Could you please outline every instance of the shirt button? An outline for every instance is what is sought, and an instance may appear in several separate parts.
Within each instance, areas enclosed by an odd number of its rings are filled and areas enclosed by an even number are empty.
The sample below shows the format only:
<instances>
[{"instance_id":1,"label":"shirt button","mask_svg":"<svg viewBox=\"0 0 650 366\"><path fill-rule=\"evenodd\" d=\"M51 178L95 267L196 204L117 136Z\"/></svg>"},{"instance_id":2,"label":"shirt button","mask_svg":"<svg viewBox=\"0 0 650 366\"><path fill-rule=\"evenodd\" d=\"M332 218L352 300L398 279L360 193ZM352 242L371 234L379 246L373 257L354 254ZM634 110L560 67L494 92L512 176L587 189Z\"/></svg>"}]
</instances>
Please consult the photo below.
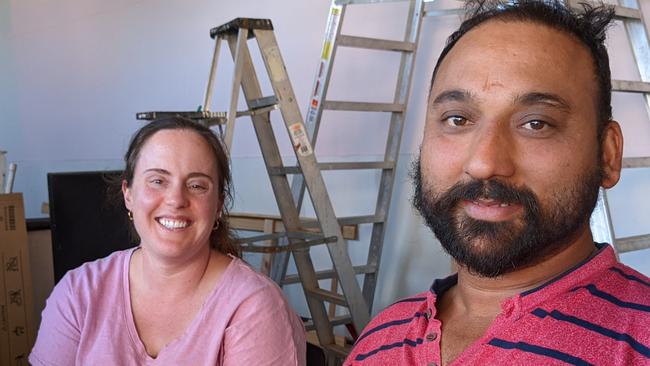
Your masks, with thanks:
<instances>
[{"instance_id":1,"label":"shirt button","mask_svg":"<svg viewBox=\"0 0 650 366\"><path fill-rule=\"evenodd\" d=\"M430 333L426 335L426 340L430 342L435 340L437 338L437 334L435 333Z\"/></svg>"},{"instance_id":2,"label":"shirt button","mask_svg":"<svg viewBox=\"0 0 650 366\"><path fill-rule=\"evenodd\" d=\"M428 362L428 366L436 366L438 365L434 362L430 362L429 364Z\"/></svg>"},{"instance_id":3,"label":"shirt button","mask_svg":"<svg viewBox=\"0 0 650 366\"><path fill-rule=\"evenodd\" d=\"M431 318L432 314L432 310L429 308L426 312L425 315L425 317L428 321Z\"/></svg>"}]
</instances>

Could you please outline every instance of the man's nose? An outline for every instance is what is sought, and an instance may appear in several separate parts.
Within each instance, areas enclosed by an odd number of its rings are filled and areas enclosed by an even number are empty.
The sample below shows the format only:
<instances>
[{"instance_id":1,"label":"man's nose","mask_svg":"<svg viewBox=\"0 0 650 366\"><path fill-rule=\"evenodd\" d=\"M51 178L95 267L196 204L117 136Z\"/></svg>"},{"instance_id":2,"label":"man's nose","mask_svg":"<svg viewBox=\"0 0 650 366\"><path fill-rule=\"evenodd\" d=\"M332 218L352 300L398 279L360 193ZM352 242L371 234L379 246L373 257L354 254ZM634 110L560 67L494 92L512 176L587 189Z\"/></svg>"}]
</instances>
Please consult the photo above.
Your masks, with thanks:
<instances>
[{"instance_id":1,"label":"man's nose","mask_svg":"<svg viewBox=\"0 0 650 366\"><path fill-rule=\"evenodd\" d=\"M477 180L486 180L496 177L511 177L515 172L514 155L516 152L512 137L509 132L507 126L500 126L497 124L493 126L485 126L477 131L466 153L467 154L464 169L465 173Z\"/></svg>"}]
</instances>

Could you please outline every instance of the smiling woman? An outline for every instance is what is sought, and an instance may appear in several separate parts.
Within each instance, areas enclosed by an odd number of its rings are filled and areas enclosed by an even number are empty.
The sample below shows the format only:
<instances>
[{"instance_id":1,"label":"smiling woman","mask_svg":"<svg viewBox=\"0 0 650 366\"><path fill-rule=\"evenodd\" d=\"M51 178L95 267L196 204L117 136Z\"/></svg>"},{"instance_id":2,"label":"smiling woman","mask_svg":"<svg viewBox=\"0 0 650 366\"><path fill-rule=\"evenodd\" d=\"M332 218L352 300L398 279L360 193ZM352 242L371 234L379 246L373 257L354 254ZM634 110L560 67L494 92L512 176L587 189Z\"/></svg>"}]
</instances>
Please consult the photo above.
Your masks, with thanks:
<instances>
[{"instance_id":1,"label":"smiling woman","mask_svg":"<svg viewBox=\"0 0 650 366\"><path fill-rule=\"evenodd\" d=\"M125 157L126 164L121 185L128 216L140 241L139 246L84 265L67 273L55 288L47 303L37 341L30 357L32 365L137 365L141 364L156 365L305 365L305 344L303 324L285 301L281 290L271 281L248 267L239 257L239 251L231 237L225 214L230 197L230 173L227 155L219 140L212 131L189 120L171 118L152 122L135 133Z\"/></svg>"}]
</instances>

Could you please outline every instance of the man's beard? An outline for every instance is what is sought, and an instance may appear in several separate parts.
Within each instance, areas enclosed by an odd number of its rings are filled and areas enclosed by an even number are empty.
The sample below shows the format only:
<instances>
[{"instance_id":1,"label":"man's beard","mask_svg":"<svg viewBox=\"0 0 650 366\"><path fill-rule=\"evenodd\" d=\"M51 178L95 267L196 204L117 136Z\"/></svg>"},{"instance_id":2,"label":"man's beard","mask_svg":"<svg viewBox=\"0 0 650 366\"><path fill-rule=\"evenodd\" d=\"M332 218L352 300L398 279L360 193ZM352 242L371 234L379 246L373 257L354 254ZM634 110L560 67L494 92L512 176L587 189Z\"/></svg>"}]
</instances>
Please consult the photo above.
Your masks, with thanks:
<instances>
[{"instance_id":1,"label":"man's beard","mask_svg":"<svg viewBox=\"0 0 650 366\"><path fill-rule=\"evenodd\" d=\"M597 201L599 188L603 173L601 169L595 169L584 176L571 187L558 187L546 203L546 207L542 207L537 196L527 186L515 187L501 180L472 180L468 182L459 182L444 192L432 192L430 187L433 182L423 183L419 157L413 164L411 175L415 188L413 199L414 205L443 246L459 265L466 267L468 271L486 277L495 277L539 263L549 256L567 247L577 236L582 226L586 225ZM519 204L523 210L523 217L511 221L495 222L477 220L466 215L462 207L464 201L475 201L479 199L495 200L500 203Z\"/></svg>"}]
</instances>

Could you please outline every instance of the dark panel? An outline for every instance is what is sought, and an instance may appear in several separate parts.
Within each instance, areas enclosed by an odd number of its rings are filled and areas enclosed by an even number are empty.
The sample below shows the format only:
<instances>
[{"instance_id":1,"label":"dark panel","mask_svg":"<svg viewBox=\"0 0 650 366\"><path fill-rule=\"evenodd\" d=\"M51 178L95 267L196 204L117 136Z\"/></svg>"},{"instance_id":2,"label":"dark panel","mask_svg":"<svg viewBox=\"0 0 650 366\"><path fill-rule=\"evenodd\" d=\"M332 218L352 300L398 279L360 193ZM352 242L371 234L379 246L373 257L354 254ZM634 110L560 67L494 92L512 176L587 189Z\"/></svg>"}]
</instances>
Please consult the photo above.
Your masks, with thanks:
<instances>
[{"instance_id":1,"label":"dark panel","mask_svg":"<svg viewBox=\"0 0 650 366\"><path fill-rule=\"evenodd\" d=\"M52 238L55 283L59 281L66 272L81 265L82 263L104 257L115 251L129 248L135 245L130 238L128 229L129 223L121 194L111 198L108 193L109 184L107 178L119 176L120 171L95 171L93 172L48 173L48 182L50 218Z\"/></svg>"}]
</instances>

